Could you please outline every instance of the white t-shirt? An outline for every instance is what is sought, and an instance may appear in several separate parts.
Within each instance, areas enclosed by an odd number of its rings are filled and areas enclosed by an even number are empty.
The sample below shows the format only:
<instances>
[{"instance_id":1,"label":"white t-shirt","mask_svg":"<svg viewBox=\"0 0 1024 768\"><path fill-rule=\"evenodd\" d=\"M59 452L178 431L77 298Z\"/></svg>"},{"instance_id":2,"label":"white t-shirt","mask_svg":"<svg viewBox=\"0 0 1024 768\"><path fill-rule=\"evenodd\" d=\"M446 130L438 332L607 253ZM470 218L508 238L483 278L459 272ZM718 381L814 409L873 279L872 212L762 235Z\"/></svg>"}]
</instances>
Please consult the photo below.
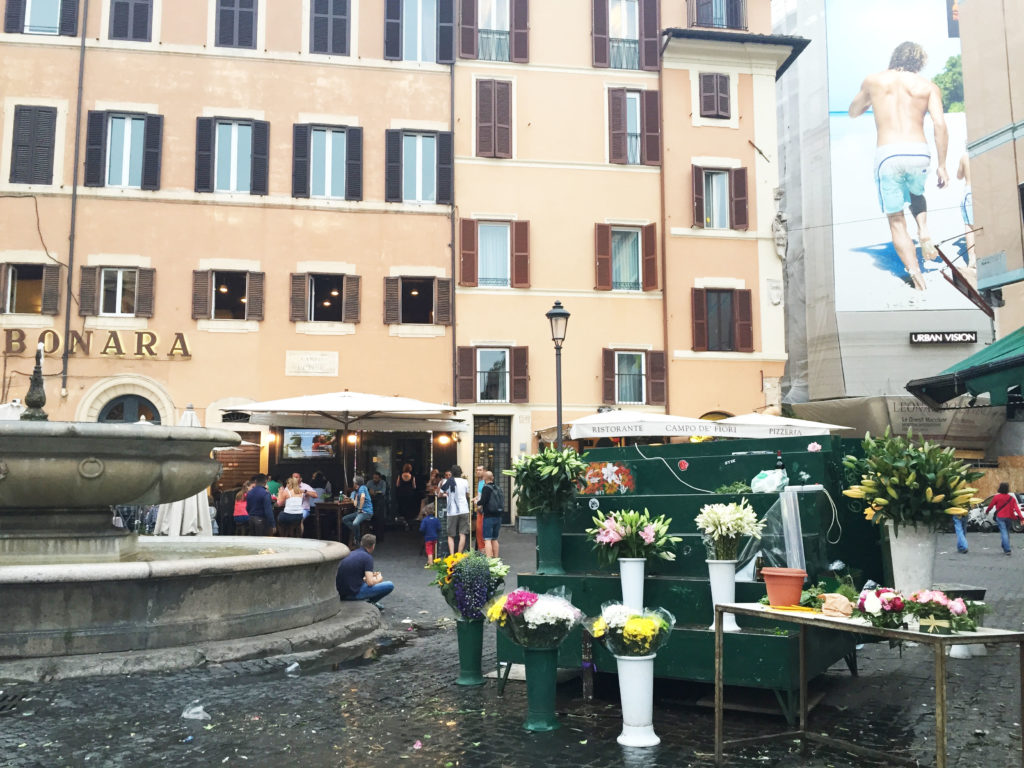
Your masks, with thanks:
<instances>
[{"instance_id":1,"label":"white t-shirt","mask_svg":"<svg viewBox=\"0 0 1024 768\"><path fill-rule=\"evenodd\" d=\"M448 506L447 516L468 515L470 511L468 503L469 483L464 477L452 478L456 486L456 490L447 492Z\"/></svg>"}]
</instances>

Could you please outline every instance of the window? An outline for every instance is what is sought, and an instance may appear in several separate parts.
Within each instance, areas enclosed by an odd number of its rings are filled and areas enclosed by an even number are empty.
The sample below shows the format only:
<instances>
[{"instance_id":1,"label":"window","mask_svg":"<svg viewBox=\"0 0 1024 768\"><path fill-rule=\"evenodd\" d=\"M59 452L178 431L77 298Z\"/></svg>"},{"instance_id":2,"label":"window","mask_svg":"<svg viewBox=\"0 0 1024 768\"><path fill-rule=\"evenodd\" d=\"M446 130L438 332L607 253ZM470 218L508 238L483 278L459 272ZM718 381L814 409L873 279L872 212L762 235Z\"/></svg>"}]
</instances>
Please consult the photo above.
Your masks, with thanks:
<instances>
[{"instance_id":1,"label":"window","mask_svg":"<svg viewBox=\"0 0 1024 768\"><path fill-rule=\"evenodd\" d=\"M296 124L293 128L293 155L292 196L298 198L344 199L357 201L362 199L362 129L357 127L308 125Z\"/></svg>"},{"instance_id":2,"label":"window","mask_svg":"<svg viewBox=\"0 0 1024 768\"><path fill-rule=\"evenodd\" d=\"M59 309L60 269L57 265L26 264L0 264L0 310L6 313L56 315Z\"/></svg>"},{"instance_id":3,"label":"window","mask_svg":"<svg viewBox=\"0 0 1024 768\"><path fill-rule=\"evenodd\" d=\"M384 59L391 60L449 63L454 62L454 14L455 0L385 0L385 14Z\"/></svg>"},{"instance_id":4,"label":"window","mask_svg":"<svg viewBox=\"0 0 1024 768\"><path fill-rule=\"evenodd\" d=\"M510 283L510 226L506 223L481 223L478 228L479 246L479 263L478 282L479 286L502 287L508 287Z\"/></svg>"},{"instance_id":5,"label":"window","mask_svg":"<svg viewBox=\"0 0 1024 768\"><path fill-rule=\"evenodd\" d=\"M192 317L198 320L262 320L264 312L264 273L228 270L198 270L193 272Z\"/></svg>"},{"instance_id":6,"label":"window","mask_svg":"<svg viewBox=\"0 0 1024 768\"><path fill-rule=\"evenodd\" d=\"M477 349L477 402L508 402L509 369L507 349Z\"/></svg>"},{"instance_id":7,"label":"window","mask_svg":"<svg viewBox=\"0 0 1024 768\"><path fill-rule=\"evenodd\" d=\"M143 143L145 121L143 117L111 116L109 124L107 153L108 161L107 186L140 188L142 179Z\"/></svg>"},{"instance_id":8,"label":"window","mask_svg":"<svg viewBox=\"0 0 1024 768\"><path fill-rule=\"evenodd\" d=\"M509 61L510 53L509 47L510 37L510 17L509 0L479 0L479 41L478 58L482 60L499 61Z\"/></svg>"},{"instance_id":9,"label":"window","mask_svg":"<svg viewBox=\"0 0 1024 768\"><path fill-rule=\"evenodd\" d=\"M512 83L508 81L486 80L477 80L476 129L476 154L480 157L512 158L512 107L511 103Z\"/></svg>"},{"instance_id":10,"label":"window","mask_svg":"<svg viewBox=\"0 0 1024 768\"><path fill-rule=\"evenodd\" d=\"M310 294L309 301L310 315L309 320L316 322L342 322L343 313L342 312L344 285L344 275L311 275L309 279L309 288Z\"/></svg>"},{"instance_id":11,"label":"window","mask_svg":"<svg viewBox=\"0 0 1024 768\"><path fill-rule=\"evenodd\" d=\"M196 192L238 192L265 196L268 192L269 158L269 123L257 120L237 120L229 118L202 117L197 119L196 156Z\"/></svg>"},{"instance_id":12,"label":"window","mask_svg":"<svg viewBox=\"0 0 1024 768\"><path fill-rule=\"evenodd\" d=\"M648 90L641 91L614 88L609 90L609 161L616 164L644 165L659 165L661 160L660 125L660 95L658 91Z\"/></svg>"},{"instance_id":13,"label":"window","mask_svg":"<svg viewBox=\"0 0 1024 768\"><path fill-rule=\"evenodd\" d=\"M459 53L462 58L495 61L526 63L529 59L529 0L463 0L460 5L461 13L459 24Z\"/></svg>"},{"instance_id":14,"label":"window","mask_svg":"<svg viewBox=\"0 0 1024 768\"><path fill-rule=\"evenodd\" d=\"M470 286L528 288L530 284L529 271L529 221L503 222L480 222L464 218L461 223L460 253L461 267L460 284Z\"/></svg>"},{"instance_id":15,"label":"window","mask_svg":"<svg viewBox=\"0 0 1024 768\"><path fill-rule=\"evenodd\" d=\"M221 47L229 47L251 49L256 49L257 11L256 6L257 0L217 0L216 15L216 46Z\"/></svg>"},{"instance_id":16,"label":"window","mask_svg":"<svg viewBox=\"0 0 1024 768\"><path fill-rule=\"evenodd\" d=\"M753 334L752 291L744 289L702 289L694 288L691 292L693 339L693 351L724 351L753 352Z\"/></svg>"},{"instance_id":17,"label":"window","mask_svg":"<svg viewBox=\"0 0 1024 768\"><path fill-rule=\"evenodd\" d=\"M110 23L109 38L113 40L120 40L146 42L151 40L151 32L153 0L111 0L110 11Z\"/></svg>"},{"instance_id":18,"label":"window","mask_svg":"<svg viewBox=\"0 0 1024 768\"><path fill-rule=\"evenodd\" d=\"M59 34L61 4L59 0L25 0L25 19L24 32L32 34L55 35Z\"/></svg>"},{"instance_id":19,"label":"window","mask_svg":"<svg viewBox=\"0 0 1024 768\"><path fill-rule=\"evenodd\" d=\"M660 37L659 0L592 0L592 29L593 63L594 67L606 67L625 69L657 70L660 66Z\"/></svg>"},{"instance_id":20,"label":"window","mask_svg":"<svg viewBox=\"0 0 1024 768\"><path fill-rule=\"evenodd\" d=\"M29 106L17 105L14 112L14 119L10 179L10 183L45 185L51 185L53 181L53 172L57 110L50 107Z\"/></svg>"},{"instance_id":21,"label":"window","mask_svg":"<svg viewBox=\"0 0 1024 768\"><path fill-rule=\"evenodd\" d=\"M628 290L637 291L641 290L640 236L639 230L626 230L612 229L612 290Z\"/></svg>"},{"instance_id":22,"label":"window","mask_svg":"<svg viewBox=\"0 0 1024 768\"><path fill-rule=\"evenodd\" d=\"M252 124L234 122L218 121L216 128L216 146L215 150L216 164L215 190L229 192L251 192Z\"/></svg>"},{"instance_id":23,"label":"window","mask_svg":"<svg viewBox=\"0 0 1024 768\"><path fill-rule=\"evenodd\" d=\"M436 198L436 137L431 134L405 134L403 138L403 200L407 202L434 202Z\"/></svg>"},{"instance_id":24,"label":"window","mask_svg":"<svg viewBox=\"0 0 1024 768\"><path fill-rule=\"evenodd\" d=\"M103 111L90 111L87 117L84 185L92 187L104 186L150 190L160 189L163 116L158 115L141 115L110 113Z\"/></svg>"},{"instance_id":25,"label":"window","mask_svg":"<svg viewBox=\"0 0 1024 768\"><path fill-rule=\"evenodd\" d=\"M644 404L644 354L640 352L616 352L616 402L627 404Z\"/></svg>"},{"instance_id":26,"label":"window","mask_svg":"<svg viewBox=\"0 0 1024 768\"><path fill-rule=\"evenodd\" d=\"M310 274L300 273L291 275L290 319L294 322L309 322L358 323L360 319L360 277L356 275L342 274Z\"/></svg>"},{"instance_id":27,"label":"window","mask_svg":"<svg viewBox=\"0 0 1024 768\"><path fill-rule=\"evenodd\" d=\"M143 420L155 424L160 424L161 420L159 412L154 404L147 399L136 395L123 395L113 399L104 405L99 414L98 421L102 423L133 423Z\"/></svg>"},{"instance_id":28,"label":"window","mask_svg":"<svg viewBox=\"0 0 1024 768\"><path fill-rule=\"evenodd\" d=\"M407 324L450 325L452 316L452 279L410 276L404 277L385 277L385 299L384 306L385 324Z\"/></svg>"},{"instance_id":29,"label":"window","mask_svg":"<svg viewBox=\"0 0 1024 768\"><path fill-rule=\"evenodd\" d=\"M746 29L746 0L688 0L688 16L690 26L729 29Z\"/></svg>"},{"instance_id":30,"label":"window","mask_svg":"<svg viewBox=\"0 0 1024 768\"><path fill-rule=\"evenodd\" d=\"M747 230L749 217L747 198L747 172L745 168L728 169L708 169L698 166L692 166L694 216L693 225L698 228Z\"/></svg>"},{"instance_id":31,"label":"window","mask_svg":"<svg viewBox=\"0 0 1024 768\"><path fill-rule=\"evenodd\" d=\"M437 58L437 0L402 0L402 58L407 61L434 62Z\"/></svg>"},{"instance_id":32,"label":"window","mask_svg":"<svg viewBox=\"0 0 1024 768\"><path fill-rule=\"evenodd\" d=\"M729 76L724 74L703 73L699 74L699 92L700 116L706 118L729 119L731 115L730 100L730 85Z\"/></svg>"},{"instance_id":33,"label":"window","mask_svg":"<svg viewBox=\"0 0 1024 768\"><path fill-rule=\"evenodd\" d=\"M605 349L602 353L603 402L607 404L641 404L664 405L666 397L666 359L664 351L625 351Z\"/></svg>"},{"instance_id":34,"label":"window","mask_svg":"<svg viewBox=\"0 0 1024 768\"><path fill-rule=\"evenodd\" d=\"M639 55L638 0L609 0L610 40L610 68L625 69L639 69Z\"/></svg>"},{"instance_id":35,"label":"window","mask_svg":"<svg viewBox=\"0 0 1024 768\"><path fill-rule=\"evenodd\" d=\"M310 53L349 56L349 0L312 0L311 13Z\"/></svg>"},{"instance_id":36,"label":"window","mask_svg":"<svg viewBox=\"0 0 1024 768\"><path fill-rule=\"evenodd\" d=\"M136 290L138 274L136 269L104 268L101 272L102 288L100 314L108 316L135 316Z\"/></svg>"},{"instance_id":37,"label":"window","mask_svg":"<svg viewBox=\"0 0 1024 768\"><path fill-rule=\"evenodd\" d=\"M345 198L345 179L346 145L344 130L324 128L313 128L311 139L311 196L317 198Z\"/></svg>"},{"instance_id":38,"label":"window","mask_svg":"<svg viewBox=\"0 0 1024 768\"><path fill-rule=\"evenodd\" d=\"M77 35L78 10L79 0L7 0L4 17L4 32L9 33L73 36Z\"/></svg>"}]
</instances>

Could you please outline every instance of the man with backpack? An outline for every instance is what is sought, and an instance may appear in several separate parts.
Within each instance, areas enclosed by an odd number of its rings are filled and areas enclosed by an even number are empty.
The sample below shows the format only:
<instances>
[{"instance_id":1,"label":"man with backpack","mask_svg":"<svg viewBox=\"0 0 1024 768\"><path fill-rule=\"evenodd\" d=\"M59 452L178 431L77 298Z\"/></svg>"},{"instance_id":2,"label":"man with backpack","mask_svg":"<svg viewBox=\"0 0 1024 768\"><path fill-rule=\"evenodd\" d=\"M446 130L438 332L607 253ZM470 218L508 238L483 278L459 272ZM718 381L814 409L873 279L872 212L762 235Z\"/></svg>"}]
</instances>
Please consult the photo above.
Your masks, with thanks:
<instances>
[{"instance_id":1,"label":"man with backpack","mask_svg":"<svg viewBox=\"0 0 1024 768\"><path fill-rule=\"evenodd\" d=\"M494 474L490 471L485 471L483 477L484 485L480 494L478 506L483 516L483 534L485 555L496 558L500 555L498 538L500 533L504 508L504 501L501 491L494 482Z\"/></svg>"}]
</instances>

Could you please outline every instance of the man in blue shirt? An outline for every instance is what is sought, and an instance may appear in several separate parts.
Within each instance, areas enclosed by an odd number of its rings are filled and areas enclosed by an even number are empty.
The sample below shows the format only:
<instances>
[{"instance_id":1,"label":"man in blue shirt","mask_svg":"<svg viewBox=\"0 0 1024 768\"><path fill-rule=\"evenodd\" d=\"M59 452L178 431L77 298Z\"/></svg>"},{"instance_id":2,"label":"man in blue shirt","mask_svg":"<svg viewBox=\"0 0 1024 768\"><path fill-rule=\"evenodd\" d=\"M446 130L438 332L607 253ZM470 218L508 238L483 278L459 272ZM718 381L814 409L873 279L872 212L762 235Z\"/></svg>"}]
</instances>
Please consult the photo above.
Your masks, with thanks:
<instances>
[{"instance_id":1,"label":"man in blue shirt","mask_svg":"<svg viewBox=\"0 0 1024 768\"><path fill-rule=\"evenodd\" d=\"M341 561L336 576L336 586L341 600L364 600L371 603L375 603L392 592L394 588L393 582L383 580L381 573L373 570L374 564L372 555L376 545L376 536L367 533L361 540L361 548L352 552Z\"/></svg>"},{"instance_id":2,"label":"man in blue shirt","mask_svg":"<svg viewBox=\"0 0 1024 768\"><path fill-rule=\"evenodd\" d=\"M373 517L374 511L370 493L365 484L365 478L361 475L356 475L353 480L356 488L351 497L355 504L355 512L343 516L342 524L350 530L351 546L354 546L354 542L359 533L361 523Z\"/></svg>"},{"instance_id":3,"label":"man in blue shirt","mask_svg":"<svg viewBox=\"0 0 1024 768\"><path fill-rule=\"evenodd\" d=\"M260 474L255 477L253 486L246 496L246 504L252 535L261 536L271 536L276 534L276 524L271 497L267 489L268 476L264 474Z\"/></svg>"}]
</instances>

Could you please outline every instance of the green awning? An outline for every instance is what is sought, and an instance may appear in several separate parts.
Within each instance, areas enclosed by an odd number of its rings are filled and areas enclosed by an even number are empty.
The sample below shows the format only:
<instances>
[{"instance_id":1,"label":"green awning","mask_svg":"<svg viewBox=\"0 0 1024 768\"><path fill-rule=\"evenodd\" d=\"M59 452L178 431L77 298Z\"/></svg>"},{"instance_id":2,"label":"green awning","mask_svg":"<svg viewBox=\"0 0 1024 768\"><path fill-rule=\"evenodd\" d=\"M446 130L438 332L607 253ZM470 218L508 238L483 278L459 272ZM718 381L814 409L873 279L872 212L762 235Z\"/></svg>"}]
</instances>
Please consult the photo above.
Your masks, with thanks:
<instances>
[{"instance_id":1,"label":"green awning","mask_svg":"<svg viewBox=\"0 0 1024 768\"><path fill-rule=\"evenodd\" d=\"M991 405L1006 405L1011 389L1018 393L1024 391L1024 326L995 342L935 376L907 382L906 389L918 398L933 408L940 408L942 404L957 396L969 393L973 395L989 394Z\"/></svg>"}]
</instances>

